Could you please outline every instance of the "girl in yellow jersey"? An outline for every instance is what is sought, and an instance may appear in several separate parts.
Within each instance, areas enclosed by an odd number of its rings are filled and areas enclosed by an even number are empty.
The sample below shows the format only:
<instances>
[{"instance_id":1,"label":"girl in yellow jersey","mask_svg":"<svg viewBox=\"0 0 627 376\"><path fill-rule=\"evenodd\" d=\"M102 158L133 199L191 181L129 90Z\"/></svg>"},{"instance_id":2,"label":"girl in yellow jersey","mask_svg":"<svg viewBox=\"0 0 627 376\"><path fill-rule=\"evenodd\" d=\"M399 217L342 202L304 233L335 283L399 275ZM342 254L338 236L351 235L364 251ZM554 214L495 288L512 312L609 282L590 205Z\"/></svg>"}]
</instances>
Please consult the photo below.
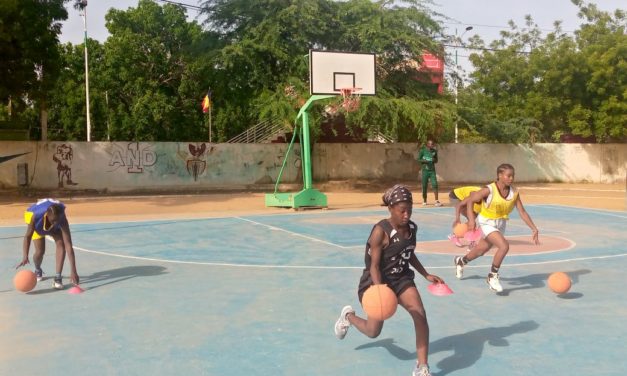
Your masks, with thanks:
<instances>
[{"instance_id":1,"label":"girl in yellow jersey","mask_svg":"<svg viewBox=\"0 0 627 376\"><path fill-rule=\"evenodd\" d=\"M487 279L488 287L497 292L503 292L498 273L502 262L509 250L509 243L504 236L507 221L511 212L516 208L521 218L531 228L534 243L539 245L538 230L527 212L517 191L512 185L515 173L513 165L507 164L501 164L497 169L497 180L473 193L459 204L466 204L469 231L474 230L477 224L482 231L484 237L464 256L455 257L456 274L457 278L461 278L463 274L463 267L469 262L483 255L494 246L497 250L494 256L490 272ZM475 213L472 206L467 203L481 203L481 209L475 220Z\"/></svg>"},{"instance_id":2,"label":"girl in yellow jersey","mask_svg":"<svg viewBox=\"0 0 627 376\"><path fill-rule=\"evenodd\" d=\"M463 201L473 192L477 191L482 188L478 186L461 186L463 187L454 188L449 194L449 198L450 204L455 206L455 219L452 225L453 229L460 221L460 214L466 217L467 207L467 201ZM454 243L457 247L463 247L463 245L458 237L452 232L447 238ZM473 206L473 211L478 214L480 211L482 205L475 203Z\"/></svg>"}]
</instances>

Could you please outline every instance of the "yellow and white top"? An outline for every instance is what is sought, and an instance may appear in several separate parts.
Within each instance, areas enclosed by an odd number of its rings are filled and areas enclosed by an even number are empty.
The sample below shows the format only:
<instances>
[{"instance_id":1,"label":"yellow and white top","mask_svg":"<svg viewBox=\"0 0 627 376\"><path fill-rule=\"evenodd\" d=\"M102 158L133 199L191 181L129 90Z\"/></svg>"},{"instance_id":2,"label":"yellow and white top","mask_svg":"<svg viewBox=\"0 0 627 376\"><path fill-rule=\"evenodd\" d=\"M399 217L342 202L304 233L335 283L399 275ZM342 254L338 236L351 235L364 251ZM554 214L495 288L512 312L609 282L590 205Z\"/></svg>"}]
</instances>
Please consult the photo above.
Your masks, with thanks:
<instances>
[{"instance_id":1,"label":"yellow and white top","mask_svg":"<svg viewBox=\"0 0 627 376\"><path fill-rule=\"evenodd\" d=\"M482 188L478 186L464 186L453 189L454 195L460 199L458 200L463 200L469 196L473 192L478 191ZM481 209L481 204L476 203L474 204L473 205L473 210L475 213L479 213Z\"/></svg>"},{"instance_id":2,"label":"yellow and white top","mask_svg":"<svg viewBox=\"0 0 627 376\"><path fill-rule=\"evenodd\" d=\"M507 197L502 197L495 182L486 186L490 191L490 193L482 203L480 214L482 216L489 219L508 219L510 214L515 207L516 202L518 198L518 191L511 185Z\"/></svg>"}]
</instances>

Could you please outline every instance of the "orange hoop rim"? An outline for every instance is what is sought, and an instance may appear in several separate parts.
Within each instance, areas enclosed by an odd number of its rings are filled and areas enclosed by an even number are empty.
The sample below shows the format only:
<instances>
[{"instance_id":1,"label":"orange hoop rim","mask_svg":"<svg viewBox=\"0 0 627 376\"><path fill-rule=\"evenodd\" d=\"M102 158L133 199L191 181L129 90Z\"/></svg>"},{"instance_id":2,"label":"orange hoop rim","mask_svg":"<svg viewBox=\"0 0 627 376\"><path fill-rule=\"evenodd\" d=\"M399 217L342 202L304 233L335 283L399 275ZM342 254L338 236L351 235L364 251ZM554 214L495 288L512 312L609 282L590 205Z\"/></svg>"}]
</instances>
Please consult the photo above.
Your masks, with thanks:
<instances>
[{"instance_id":1,"label":"orange hoop rim","mask_svg":"<svg viewBox=\"0 0 627 376\"><path fill-rule=\"evenodd\" d=\"M343 98L346 98L352 96L357 96L361 95L358 93L363 89L359 87L347 87L345 88L340 88L339 91Z\"/></svg>"}]
</instances>

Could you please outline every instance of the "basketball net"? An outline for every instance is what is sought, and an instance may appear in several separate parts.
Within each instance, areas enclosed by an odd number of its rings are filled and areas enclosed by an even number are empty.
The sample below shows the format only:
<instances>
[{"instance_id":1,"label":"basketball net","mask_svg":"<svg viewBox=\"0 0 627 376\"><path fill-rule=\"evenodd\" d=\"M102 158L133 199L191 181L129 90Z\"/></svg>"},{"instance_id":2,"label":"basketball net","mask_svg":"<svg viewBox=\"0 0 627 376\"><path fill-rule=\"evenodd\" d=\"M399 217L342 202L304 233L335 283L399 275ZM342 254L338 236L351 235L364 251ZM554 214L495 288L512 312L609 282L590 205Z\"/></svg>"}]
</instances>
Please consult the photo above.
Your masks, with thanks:
<instances>
[{"instance_id":1,"label":"basketball net","mask_svg":"<svg viewBox=\"0 0 627 376\"><path fill-rule=\"evenodd\" d=\"M352 112L356 111L359 107L360 103L360 94L359 92L363 89L355 87L345 88L340 89L340 94L341 92L342 98L341 107L347 112Z\"/></svg>"},{"instance_id":2,"label":"basketball net","mask_svg":"<svg viewBox=\"0 0 627 376\"><path fill-rule=\"evenodd\" d=\"M347 112L354 112L359 108L360 104L360 96L359 92L363 89L354 87L344 88L339 89L340 94L341 98L337 104L330 103L324 107L324 112L325 116L335 117L340 111Z\"/></svg>"}]
</instances>

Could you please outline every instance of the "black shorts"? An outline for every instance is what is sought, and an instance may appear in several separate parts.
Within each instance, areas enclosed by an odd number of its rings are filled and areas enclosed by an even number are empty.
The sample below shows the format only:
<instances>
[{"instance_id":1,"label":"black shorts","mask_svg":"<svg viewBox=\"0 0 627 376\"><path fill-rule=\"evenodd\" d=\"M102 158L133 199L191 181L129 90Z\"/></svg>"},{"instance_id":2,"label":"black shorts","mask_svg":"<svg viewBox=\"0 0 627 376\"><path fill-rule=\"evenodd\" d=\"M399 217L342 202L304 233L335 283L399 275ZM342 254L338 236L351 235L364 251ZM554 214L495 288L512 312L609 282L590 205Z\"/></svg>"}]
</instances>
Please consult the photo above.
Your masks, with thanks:
<instances>
[{"instance_id":1,"label":"black shorts","mask_svg":"<svg viewBox=\"0 0 627 376\"><path fill-rule=\"evenodd\" d=\"M458 197L456 195L452 189L449 194L449 198L452 199L461 201L462 200Z\"/></svg>"},{"instance_id":2,"label":"black shorts","mask_svg":"<svg viewBox=\"0 0 627 376\"><path fill-rule=\"evenodd\" d=\"M408 288L411 287L417 288L414 282L415 274L411 269L406 272L402 274L397 277L391 278L388 276L382 276L382 282L392 289L395 293L397 297ZM371 279L369 271L364 271L360 280L358 288L358 297L361 304L363 295L368 288L373 285L372 279Z\"/></svg>"}]
</instances>

